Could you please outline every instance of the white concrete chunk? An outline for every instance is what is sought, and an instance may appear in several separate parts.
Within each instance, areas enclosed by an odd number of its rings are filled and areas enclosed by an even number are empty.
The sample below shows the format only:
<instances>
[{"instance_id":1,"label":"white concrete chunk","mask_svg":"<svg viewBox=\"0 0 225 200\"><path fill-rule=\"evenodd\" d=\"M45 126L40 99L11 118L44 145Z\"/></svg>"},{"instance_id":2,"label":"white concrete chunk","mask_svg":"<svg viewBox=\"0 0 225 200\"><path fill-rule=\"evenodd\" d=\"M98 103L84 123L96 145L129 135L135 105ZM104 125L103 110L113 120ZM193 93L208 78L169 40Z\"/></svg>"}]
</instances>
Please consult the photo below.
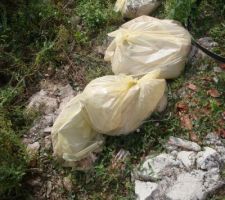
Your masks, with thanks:
<instances>
[{"instance_id":1,"label":"white concrete chunk","mask_svg":"<svg viewBox=\"0 0 225 200\"><path fill-rule=\"evenodd\" d=\"M180 165L179 164L178 162L174 160L173 156L168 154L163 153L153 158L151 158L145 161L142 166L141 169L141 173L145 175L151 175L159 177L158 176L167 169L176 166Z\"/></svg>"},{"instance_id":2,"label":"white concrete chunk","mask_svg":"<svg viewBox=\"0 0 225 200\"><path fill-rule=\"evenodd\" d=\"M192 151L182 151L178 153L177 158L179 160L182 162L186 169L190 169L194 167L196 158L196 153Z\"/></svg>"},{"instance_id":3,"label":"white concrete chunk","mask_svg":"<svg viewBox=\"0 0 225 200\"><path fill-rule=\"evenodd\" d=\"M220 166L220 164L219 159L220 161L219 155L216 150L213 149L209 147L204 147L204 151L199 152L197 155L197 168L205 170L208 170L214 168L219 168Z\"/></svg>"},{"instance_id":4,"label":"white concrete chunk","mask_svg":"<svg viewBox=\"0 0 225 200\"><path fill-rule=\"evenodd\" d=\"M150 198L153 192L157 190L158 184L150 182L144 182L137 180L135 182L135 193L137 197L137 200L146 200Z\"/></svg>"},{"instance_id":5,"label":"white concrete chunk","mask_svg":"<svg viewBox=\"0 0 225 200\"><path fill-rule=\"evenodd\" d=\"M212 145L219 146L223 146L222 142L220 138L217 134L213 133L209 133L209 135L208 133L204 140L205 145Z\"/></svg>"},{"instance_id":6,"label":"white concrete chunk","mask_svg":"<svg viewBox=\"0 0 225 200\"><path fill-rule=\"evenodd\" d=\"M202 200L206 198L207 194L204 190L203 183L205 173L202 171L198 170L193 173L184 173L179 175L176 182L174 184L169 190L167 194L166 195L166 199L169 200Z\"/></svg>"}]
</instances>

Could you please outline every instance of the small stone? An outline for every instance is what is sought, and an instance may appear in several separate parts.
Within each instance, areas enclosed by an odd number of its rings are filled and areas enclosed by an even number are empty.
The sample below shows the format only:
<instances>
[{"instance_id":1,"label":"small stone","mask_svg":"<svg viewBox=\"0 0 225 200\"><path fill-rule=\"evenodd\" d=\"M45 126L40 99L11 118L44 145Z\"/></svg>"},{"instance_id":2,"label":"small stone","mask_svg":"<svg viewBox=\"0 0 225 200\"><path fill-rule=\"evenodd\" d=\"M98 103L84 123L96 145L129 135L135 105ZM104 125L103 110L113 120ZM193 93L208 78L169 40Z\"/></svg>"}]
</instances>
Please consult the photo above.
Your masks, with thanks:
<instances>
[{"instance_id":1,"label":"small stone","mask_svg":"<svg viewBox=\"0 0 225 200\"><path fill-rule=\"evenodd\" d=\"M49 115L44 116L45 121L47 125L52 126L53 125L54 115L53 114L49 114Z\"/></svg>"},{"instance_id":2,"label":"small stone","mask_svg":"<svg viewBox=\"0 0 225 200\"><path fill-rule=\"evenodd\" d=\"M193 64L197 63L200 60L207 58L207 56L204 52L197 48L193 48L193 50L190 57L189 62ZM210 50L212 50L212 48L218 45L216 42L214 42L212 38L208 37L203 37L205 38L201 38L198 40L199 44L200 44L206 48ZM205 66L204 65L202 66L199 67L203 70L206 70Z\"/></svg>"},{"instance_id":3,"label":"small stone","mask_svg":"<svg viewBox=\"0 0 225 200\"><path fill-rule=\"evenodd\" d=\"M40 146L39 142L35 142L31 144L28 144L27 149L26 149L29 156L29 166L32 167L36 167L37 163L37 160Z\"/></svg>"},{"instance_id":4,"label":"small stone","mask_svg":"<svg viewBox=\"0 0 225 200\"><path fill-rule=\"evenodd\" d=\"M150 199L150 196L151 198L153 192L157 190L158 184L156 183L148 182L144 182L137 180L135 180L135 193L137 197L137 200L145 200Z\"/></svg>"},{"instance_id":5,"label":"small stone","mask_svg":"<svg viewBox=\"0 0 225 200\"><path fill-rule=\"evenodd\" d=\"M72 87L70 86L72 85L67 84L67 85L61 88L60 89L60 93L59 94L61 99L65 98L69 97L67 96L74 97L75 95L75 93Z\"/></svg>"},{"instance_id":6,"label":"small stone","mask_svg":"<svg viewBox=\"0 0 225 200\"><path fill-rule=\"evenodd\" d=\"M52 76L54 73L55 72L53 67L48 67L47 71L48 71L49 76Z\"/></svg>"},{"instance_id":7,"label":"small stone","mask_svg":"<svg viewBox=\"0 0 225 200\"><path fill-rule=\"evenodd\" d=\"M36 178L31 179L27 181L27 184L31 186L32 187L41 187L42 186L41 179L40 177L36 177Z\"/></svg>"},{"instance_id":8,"label":"small stone","mask_svg":"<svg viewBox=\"0 0 225 200\"><path fill-rule=\"evenodd\" d=\"M48 127L44 129L44 133L51 133L52 129L52 127Z\"/></svg>"},{"instance_id":9,"label":"small stone","mask_svg":"<svg viewBox=\"0 0 225 200\"><path fill-rule=\"evenodd\" d=\"M216 77L213 77L213 81L216 83L220 82L218 81L220 80Z\"/></svg>"},{"instance_id":10,"label":"small stone","mask_svg":"<svg viewBox=\"0 0 225 200\"><path fill-rule=\"evenodd\" d=\"M195 162L196 158L196 153L192 151L182 151L178 153L177 158L179 160L182 162L186 169L188 169L188 170L194 167Z\"/></svg>"},{"instance_id":11,"label":"small stone","mask_svg":"<svg viewBox=\"0 0 225 200\"><path fill-rule=\"evenodd\" d=\"M69 176L65 177L63 179L63 185L65 189L69 192L72 191L73 185L71 179L71 177Z\"/></svg>"},{"instance_id":12,"label":"small stone","mask_svg":"<svg viewBox=\"0 0 225 200\"><path fill-rule=\"evenodd\" d=\"M69 84L64 87L60 89L60 102L59 109L57 111L58 115L62 110L75 95L75 92Z\"/></svg>"},{"instance_id":13,"label":"small stone","mask_svg":"<svg viewBox=\"0 0 225 200\"><path fill-rule=\"evenodd\" d=\"M58 108L58 104L56 98L49 97L47 91L43 90L41 90L32 96L29 101L31 101L30 102L27 107L28 112L33 109L38 111L43 112L46 114L52 113L53 112Z\"/></svg>"},{"instance_id":14,"label":"small stone","mask_svg":"<svg viewBox=\"0 0 225 200\"><path fill-rule=\"evenodd\" d=\"M49 198L52 190L52 183L53 182L49 181L47 183L47 189L46 194L47 198Z\"/></svg>"},{"instance_id":15,"label":"small stone","mask_svg":"<svg viewBox=\"0 0 225 200\"><path fill-rule=\"evenodd\" d=\"M32 143L31 139L29 137L28 139L26 135L22 136L25 138L22 139L22 143L27 146L31 143Z\"/></svg>"},{"instance_id":16,"label":"small stone","mask_svg":"<svg viewBox=\"0 0 225 200\"><path fill-rule=\"evenodd\" d=\"M78 16L72 16L70 19L71 25L75 27L78 25L79 25L80 21L81 23L81 18Z\"/></svg>"},{"instance_id":17,"label":"small stone","mask_svg":"<svg viewBox=\"0 0 225 200\"><path fill-rule=\"evenodd\" d=\"M37 156L38 154L38 153L40 146L39 142L35 142L31 144L28 144L27 149L27 151L31 158Z\"/></svg>"},{"instance_id":18,"label":"small stone","mask_svg":"<svg viewBox=\"0 0 225 200\"><path fill-rule=\"evenodd\" d=\"M210 37L202 37L204 38L200 38L198 41L200 44L206 48L207 48L211 50L213 46L214 47L218 46L218 43L214 42L212 38Z\"/></svg>"},{"instance_id":19,"label":"small stone","mask_svg":"<svg viewBox=\"0 0 225 200\"><path fill-rule=\"evenodd\" d=\"M213 71L219 73L223 71L220 67L215 67L214 66Z\"/></svg>"},{"instance_id":20,"label":"small stone","mask_svg":"<svg viewBox=\"0 0 225 200\"><path fill-rule=\"evenodd\" d=\"M201 150L201 147L196 143L186 140L178 138L171 136L168 141L168 145L175 146L186 150L195 151L197 152Z\"/></svg>"},{"instance_id":21,"label":"small stone","mask_svg":"<svg viewBox=\"0 0 225 200\"><path fill-rule=\"evenodd\" d=\"M208 66L207 64L201 64L199 68L199 69L203 71L207 70ZM204 58L205 55L202 51L202 55Z\"/></svg>"},{"instance_id":22,"label":"small stone","mask_svg":"<svg viewBox=\"0 0 225 200\"><path fill-rule=\"evenodd\" d=\"M209 147L204 147L204 151L199 152L196 157L197 157L197 166L199 169L208 170L212 169L213 168L219 168L220 166L220 160L219 155L216 150L213 149Z\"/></svg>"},{"instance_id":23,"label":"small stone","mask_svg":"<svg viewBox=\"0 0 225 200\"><path fill-rule=\"evenodd\" d=\"M82 30L82 26L81 25L77 25L77 27L76 25L77 31L81 31ZM78 47L77 50L80 49L82 49Z\"/></svg>"},{"instance_id":24,"label":"small stone","mask_svg":"<svg viewBox=\"0 0 225 200\"><path fill-rule=\"evenodd\" d=\"M102 46L98 46L95 48L95 52L100 55L104 56L105 54L106 48Z\"/></svg>"},{"instance_id":25,"label":"small stone","mask_svg":"<svg viewBox=\"0 0 225 200\"><path fill-rule=\"evenodd\" d=\"M45 148L46 150L50 150L51 148L52 143L51 140L51 135L47 136L46 136L44 140Z\"/></svg>"},{"instance_id":26,"label":"small stone","mask_svg":"<svg viewBox=\"0 0 225 200\"><path fill-rule=\"evenodd\" d=\"M204 144L207 145L209 145L222 146L223 144L219 136L216 134L212 132L212 133L207 134L207 135L204 140Z\"/></svg>"}]
</instances>

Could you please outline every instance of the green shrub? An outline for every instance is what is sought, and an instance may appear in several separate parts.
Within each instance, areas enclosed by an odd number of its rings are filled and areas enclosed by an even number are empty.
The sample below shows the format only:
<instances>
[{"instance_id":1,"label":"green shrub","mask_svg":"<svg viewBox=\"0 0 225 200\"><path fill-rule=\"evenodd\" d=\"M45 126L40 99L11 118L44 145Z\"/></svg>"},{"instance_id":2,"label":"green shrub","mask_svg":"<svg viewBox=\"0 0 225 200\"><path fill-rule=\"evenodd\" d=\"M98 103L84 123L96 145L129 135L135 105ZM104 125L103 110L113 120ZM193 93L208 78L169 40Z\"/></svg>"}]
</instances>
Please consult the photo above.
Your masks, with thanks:
<instances>
[{"instance_id":1,"label":"green shrub","mask_svg":"<svg viewBox=\"0 0 225 200\"><path fill-rule=\"evenodd\" d=\"M0 195L2 198L5 197L10 196L10 195L15 197L19 194L18 190L19 191L21 187L21 182L23 177L25 173L26 165L26 156L25 151L19 140L18 136L15 133L11 127L12 125L10 121L6 119L4 115L0 112Z\"/></svg>"},{"instance_id":2,"label":"green shrub","mask_svg":"<svg viewBox=\"0 0 225 200\"><path fill-rule=\"evenodd\" d=\"M114 23L120 19L119 15L113 11L113 5L112 3L108 1L94 0L80 0L77 7L76 8L76 12L82 19L85 26L92 32L96 31L98 29L110 24Z\"/></svg>"},{"instance_id":3,"label":"green shrub","mask_svg":"<svg viewBox=\"0 0 225 200\"><path fill-rule=\"evenodd\" d=\"M166 0L165 7L165 11L167 18L172 19L174 19L183 23L183 24L187 24L188 17L190 16L192 7L196 0Z\"/></svg>"}]
</instances>

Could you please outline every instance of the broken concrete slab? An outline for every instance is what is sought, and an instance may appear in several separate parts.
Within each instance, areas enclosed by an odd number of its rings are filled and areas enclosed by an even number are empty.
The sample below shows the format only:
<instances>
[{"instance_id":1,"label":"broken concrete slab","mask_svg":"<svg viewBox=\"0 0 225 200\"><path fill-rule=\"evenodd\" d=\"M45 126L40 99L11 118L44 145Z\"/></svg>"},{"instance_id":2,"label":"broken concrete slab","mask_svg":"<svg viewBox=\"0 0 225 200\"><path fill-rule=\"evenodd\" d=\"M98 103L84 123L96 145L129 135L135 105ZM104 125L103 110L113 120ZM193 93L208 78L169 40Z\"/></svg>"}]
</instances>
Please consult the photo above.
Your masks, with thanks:
<instances>
[{"instance_id":1,"label":"broken concrete slab","mask_svg":"<svg viewBox=\"0 0 225 200\"><path fill-rule=\"evenodd\" d=\"M202 200L206 198L207 194L208 193L204 192L204 188L203 185L205 172L198 170L191 173L183 173L178 176L177 180L171 188L170 187L166 195L166 199L169 200Z\"/></svg>"},{"instance_id":2,"label":"broken concrete slab","mask_svg":"<svg viewBox=\"0 0 225 200\"><path fill-rule=\"evenodd\" d=\"M180 164L180 162L173 159L175 158L169 154L167 154L163 153L153 158L150 158L146 160L143 164L140 169L140 173L145 176L150 175L153 177L159 178L160 177L169 170L166 169L170 169L173 167L179 166Z\"/></svg>"},{"instance_id":3,"label":"broken concrete slab","mask_svg":"<svg viewBox=\"0 0 225 200\"><path fill-rule=\"evenodd\" d=\"M186 169L189 170L193 168L194 168L196 157L196 153L193 151L182 151L178 153L177 158L179 160L180 160Z\"/></svg>"},{"instance_id":4,"label":"broken concrete slab","mask_svg":"<svg viewBox=\"0 0 225 200\"><path fill-rule=\"evenodd\" d=\"M220 160L219 155L217 151L209 147L204 147L204 151L199 152L196 157L197 157L197 168L199 168L205 170L209 170L213 168L220 168Z\"/></svg>"},{"instance_id":5,"label":"broken concrete slab","mask_svg":"<svg viewBox=\"0 0 225 200\"><path fill-rule=\"evenodd\" d=\"M137 180L135 182L135 190L136 198L139 200L146 200L150 198L152 196L153 192L155 192L157 190L158 184L150 182L144 182Z\"/></svg>"}]
</instances>

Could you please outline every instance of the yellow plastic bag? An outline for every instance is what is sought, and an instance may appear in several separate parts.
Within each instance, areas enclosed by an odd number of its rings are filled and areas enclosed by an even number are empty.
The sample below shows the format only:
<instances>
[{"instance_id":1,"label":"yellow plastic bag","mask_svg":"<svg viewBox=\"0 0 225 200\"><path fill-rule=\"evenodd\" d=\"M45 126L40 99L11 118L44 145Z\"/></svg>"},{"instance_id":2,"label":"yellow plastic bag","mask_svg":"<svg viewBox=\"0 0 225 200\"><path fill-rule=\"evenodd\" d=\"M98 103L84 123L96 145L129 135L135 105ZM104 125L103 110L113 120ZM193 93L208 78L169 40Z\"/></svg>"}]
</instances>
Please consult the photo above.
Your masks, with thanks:
<instances>
[{"instance_id":1,"label":"yellow plastic bag","mask_svg":"<svg viewBox=\"0 0 225 200\"><path fill-rule=\"evenodd\" d=\"M82 103L85 107L85 111L89 117L90 123L94 130L100 133L110 135L114 135L127 134L135 130L142 124L143 120L147 118L156 108L160 101L164 95L166 87L166 83L164 79L155 79L155 74L147 74L139 80L135 79L130 76L123 75L113 76L105 76L94 80L90 82L84 90L82 96Z\"/></svg>"},{"instance_id":2,"label":"yellow plastic bag","mask_svg":"<svg viewBox=\"0 0 225 200\"><path fill-rule=\"evenodd\" d=\"M186 59L191 46L191 38L189 33L175 21L169 20L162 20L147 16L141 16L122 25L120 29L109 34L109 36L114 37L114 39L106 51L105 56L105 61L111 61L112 69L115 74L119 74L121 73L129 75L143 75L154 70L160 71L159 78L169 79L178 77L184 68Z\"/></svg>"},{"instance_id":3,"label":"yellow plastic bag","mask_svg":"<svg viewBox=\"0 0 225 200\"><path fill-rule=\"evenodd\" d=\"M160 4L160 0L117 0L114 10L117 12L121 12L124 17L129 18L133 18L144 15L147 15L153 12Z\"/></svg>"},{"instance_id":4,"label":"yellow plastic bag","mask_svg":"<svg viewBox=\"0 0 225 200\"><path fill-rule=\"evenodd\" d=\"M78 161L88 156L88 154L100 148L103 143L103 139L100 134L94 131L88 122L89 120L84 111L83 105L80 101L81 95L78 95L73 99L69 102L60 114L54 124L52 132L52 140L54 153L57 157L62 159L68 162Z\"/></svg>"},{"instance_id":5,"label":"yellow plastic bag","mask_svg":"<svg viewBox=\"0 0 225 200\"><path fill-rule=\"evenodd\" d=\"M74 166L70 163L74 163L87 157L93 152L99 150L103 143L103 136L99 133L113 135L128 134L140 126L144 119L148 117L159 105L161 100L165 96L166 83L164 79L155 79L158 73L149 73L139 80L125 75L114 75L101 77L94 80L89 83L84 90L83 93L77 96L69 102L59 115L53 126L52 133L52 139L54 154L66 162L67 166Z\"/></svg>"}]
</instances>

